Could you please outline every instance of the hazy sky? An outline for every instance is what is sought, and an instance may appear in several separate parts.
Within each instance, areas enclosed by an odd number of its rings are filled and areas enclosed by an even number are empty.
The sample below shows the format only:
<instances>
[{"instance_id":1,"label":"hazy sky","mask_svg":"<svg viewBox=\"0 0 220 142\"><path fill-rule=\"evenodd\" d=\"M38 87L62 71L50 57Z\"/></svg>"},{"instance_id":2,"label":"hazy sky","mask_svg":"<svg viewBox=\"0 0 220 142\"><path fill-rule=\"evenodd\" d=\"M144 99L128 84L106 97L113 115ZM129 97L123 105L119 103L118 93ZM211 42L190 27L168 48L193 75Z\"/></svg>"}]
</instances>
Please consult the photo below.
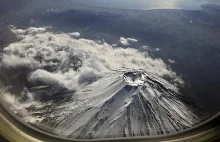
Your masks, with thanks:
<instances>
[{"instance_id":1,"label":"hazy sky","mask_svg":"<svg viewBox=\"0 0 220 142\"><path fill-rule=\"evenodd\" d=\"M200 8L202 4L208 4L206 3L220 5L220 1L218 0L79 0L71 0L78 3L96 6L109 7L113 8L132 9L140 9L144 10L149 9L165 9L169 8L174 9L200 9Z\"/></svg>"}]
</instances>

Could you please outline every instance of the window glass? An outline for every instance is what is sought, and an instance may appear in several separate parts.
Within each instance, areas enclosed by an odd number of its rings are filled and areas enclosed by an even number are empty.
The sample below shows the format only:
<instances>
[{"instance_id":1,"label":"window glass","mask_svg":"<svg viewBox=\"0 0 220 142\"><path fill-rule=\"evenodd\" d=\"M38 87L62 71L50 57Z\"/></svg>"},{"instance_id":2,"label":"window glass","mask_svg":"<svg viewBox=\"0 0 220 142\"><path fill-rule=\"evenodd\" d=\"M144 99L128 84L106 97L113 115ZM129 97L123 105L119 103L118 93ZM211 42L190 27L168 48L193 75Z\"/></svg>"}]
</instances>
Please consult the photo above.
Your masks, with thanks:
<instances>
[{"instance_id":1,"label":"window glass","mask_svg":"<svg viewBox=\"0 0 220 142\"><path fill-rule=\"evenodd\" d=\"M20 120L28 126L32 126L40 130L63 138L78 139L95 139L149 136L164 136L172 134L177 134L195 127L218 114L220 107L220 4L218 0L171 0L165 1L159 0L153 1L147 0L83 0L79 1L73 0L21 0L17 3L11 0L3 0L0 10L0 96L1 105L12 114L15 118Z\"/></svg>"}]
</instances>

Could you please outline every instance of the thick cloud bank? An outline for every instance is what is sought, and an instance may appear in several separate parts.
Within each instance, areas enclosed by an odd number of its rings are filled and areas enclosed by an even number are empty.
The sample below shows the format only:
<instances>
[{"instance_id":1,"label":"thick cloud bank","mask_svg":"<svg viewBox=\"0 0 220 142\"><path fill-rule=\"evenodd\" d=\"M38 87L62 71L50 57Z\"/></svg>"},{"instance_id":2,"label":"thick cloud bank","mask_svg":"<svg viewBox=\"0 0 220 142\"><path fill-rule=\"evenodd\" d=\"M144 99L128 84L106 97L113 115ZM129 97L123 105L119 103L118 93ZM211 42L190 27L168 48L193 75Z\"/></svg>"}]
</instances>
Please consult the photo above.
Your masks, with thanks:
<instances>
[{"instance_id":1,"label":"thick cloud bank","mask_svg":"<svg viewBox=\"0 0 220 142\"><path fill-rule=\"evenodd\" d=\"M92 40L82 38L78 39L75 38L80 36L80 33L58 33L47 32L47 28L43 27L39 28L31 27L27 29L17 29L12 26L12 31L16 34L20 41L11 44L4 48L1 62L3 66L8 68L27 67L34 71L30 73L28 80L32 82L40 81L49 84L58 84L66 88L76 90L101 77L107 73L123 68L136 69L142 69L159 76L168 76L176 80L179 80L175 73L168 69L165 63L160 59L152 59L146 52L142 53L136 49L130 48L113 47L105 42L101 44ZM134 39L131 39L119 38L123 42L138 42Z\"/></svg>"}]
</instances>

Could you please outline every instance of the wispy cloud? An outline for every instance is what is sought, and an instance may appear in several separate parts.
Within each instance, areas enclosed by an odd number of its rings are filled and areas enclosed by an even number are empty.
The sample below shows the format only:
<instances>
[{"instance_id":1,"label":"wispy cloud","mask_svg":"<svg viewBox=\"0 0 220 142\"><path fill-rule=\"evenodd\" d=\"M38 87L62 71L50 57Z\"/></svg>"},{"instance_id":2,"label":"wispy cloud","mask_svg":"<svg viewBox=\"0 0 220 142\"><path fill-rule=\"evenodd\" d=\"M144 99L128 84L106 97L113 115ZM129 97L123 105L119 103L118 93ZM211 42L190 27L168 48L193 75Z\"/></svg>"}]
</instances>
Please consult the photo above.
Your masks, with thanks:
<instances>
[{"instance_id":1,"label":"wispy cloud","mask_svg":"<svg viewBox=\"0 0 220 142\"><path fill-rule=\"evenodd\" d=\"M130 42L137 42L139 41L133 38L128 38L120 37L120 40L119 40L122 45L126 46L130 45Z\"/></svg>"}]
</instances>

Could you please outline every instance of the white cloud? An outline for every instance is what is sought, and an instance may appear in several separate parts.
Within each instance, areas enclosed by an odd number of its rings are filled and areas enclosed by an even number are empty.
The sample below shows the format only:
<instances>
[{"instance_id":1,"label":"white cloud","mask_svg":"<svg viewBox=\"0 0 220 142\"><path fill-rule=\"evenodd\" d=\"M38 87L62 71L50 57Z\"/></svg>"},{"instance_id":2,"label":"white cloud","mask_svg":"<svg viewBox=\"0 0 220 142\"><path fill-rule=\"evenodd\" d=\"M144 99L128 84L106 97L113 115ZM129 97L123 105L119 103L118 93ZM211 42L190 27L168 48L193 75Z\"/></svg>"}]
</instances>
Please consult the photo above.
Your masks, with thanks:
<instances>
[{"instance_id":1,"label":"white cloud","mask_svg":"<svg viewBox=\"0 0 220 142\"><path fill-rule=\"evenodd\" d=\"M18 35L26 33L29 34L33 34L40 33L45 31L47 30L45 29L49 27L43 27L38 28L34 27L30 27L24 30L25 29L17 29L15 26L11 25L8 27L11 28L11 29L14 33Z\"/></svg>"},{"instance_id":2,"label":"white cloud","mask_svg":"<svg viewBox=\"0 0 220 142\"><path fill-rule=\"evenodd\" d=\"M138 42L139 41L133 38L127 38L128 41L134 42Z\"/></svg>"},{"instance_id":3,"label":"white cloud","mask_svg":"<svg viewBox=\"0 0 220 142\"><path fill-rule=\"evenodd\" d=\"M160 48L156 48L155 51L160 51L161 49Z\"/></svg>"},{"instance_id":4,"label":"white cloud","mask_svg":"<svg viewBox=\"0 0 220 142\"><path fill-rule=\"evenodd\" d=\"M130 45L130 42L137 42L139 41L133 38L128 38L120 37L120 40L119 40L122 45L126 46Z\"/></svg>"},{"instance_id":5,"label":"white cloud","mask_svg":"<svg viewBox=\"0 0 220 142\"><path fill-rule=\"evenodd\" d=\"M73 33L69 33L69 35L77 38L78 36L79 38L81 34L79 32L75 32Z\"/></svg>"},{"instance_id":6,"label":"white cloud","mask_svg":"<svg viewBox=\"0 0 220 142\"><path fill-rule=\"evenodd\" d=\"M141 47L141 48L145 50L148 50L150 48L146 45Z\"/></svg>"},{"instance_id":7,"label":"white cloud","mask_svg":"<svg viewBox=\"0 0 220 142\"><path fill-rule=\"evenodd\" d=\"M147 52L143 53L133 48L128 48L114 47L104 42L102 43L98 43L92 40L84 39L82 38L77 40L70 34L60 33L62 34L56 34L51 32L47 32L45 27L39 28L31 27L27 29L17 29L13 27L12 31L18 36L23 38L19 41L11 44L3 49L4 51L1 61L2 65L6 67L16 67L25 66L33 69L36 71L31 72L28 79L33 82L39 80L52 85L55 84L71 89L77 89L96 79L101 77L107 73L123 68L136 69L143 69L158 76L169 76L173 78L178 78L175 73L168 69L165 63L160 59L154 59L149 56ZM121 38L125 45L129 42L137 42L137 39L127 38ZM50 73L42 68L47 67L53 69Z\"/></svg>"},{"instance_id":8,"label":"white cloud","mask_svg":"<svg viewBox=\"0 0 220 142\"><path fill-rule=\"evenodd\" d=\"M44 82L49 85L54 85L59 84L59 86L64 86L64 81L63 83L64 77L62 74L56 73L51 73L45 70L39 69L31 73L28 79L31 82L38 82L36 81Z\"/></svg>"},{"instance_id":9,"label":"white cloud","mask_svg":"<svg viewBox=\"0 0 220 142\"><path fill-rule=\"evenodd\" d=\"M169 62L173 64L175 63L175 61L171 59L168 59Z\"/></svg>"},{"instance_id":10,"label":"white cloud","mask_svg":"<svg viewBox=\"0 0 220 142\"><path fill-rule=\"evenodd\" d=\"M33 58L25 57L22 58L18 56L14 55L3 55L2 61L1 61L3 65L4 66L8 68L24 67L34 68L35 67L39 64L38 61L34 60Z\"/></svg>"},{"instance_id":11,"label":"white cloud","mask_svg":"<svg viewBox=\"0 0 220 142\"><path fill-rule=\"evenodd\" d=\"M28 93L28 95L27 93L29 99L24 103L21 104L13 94L9 93L6 91L1 91L0 94L0 96L2 100L7 106L7 108L14 111L14 113L21 115L22 115L22 119L26 122L34 123L41 122L44 118L45 117L38 118L40 117L36 117L30 114L30 112L29 112L24 108L27 108L35 104L37 104L37 103L33 101L32 95ZM40 104L43 105L45 104Z\"/></svg>"}]
</instances>

